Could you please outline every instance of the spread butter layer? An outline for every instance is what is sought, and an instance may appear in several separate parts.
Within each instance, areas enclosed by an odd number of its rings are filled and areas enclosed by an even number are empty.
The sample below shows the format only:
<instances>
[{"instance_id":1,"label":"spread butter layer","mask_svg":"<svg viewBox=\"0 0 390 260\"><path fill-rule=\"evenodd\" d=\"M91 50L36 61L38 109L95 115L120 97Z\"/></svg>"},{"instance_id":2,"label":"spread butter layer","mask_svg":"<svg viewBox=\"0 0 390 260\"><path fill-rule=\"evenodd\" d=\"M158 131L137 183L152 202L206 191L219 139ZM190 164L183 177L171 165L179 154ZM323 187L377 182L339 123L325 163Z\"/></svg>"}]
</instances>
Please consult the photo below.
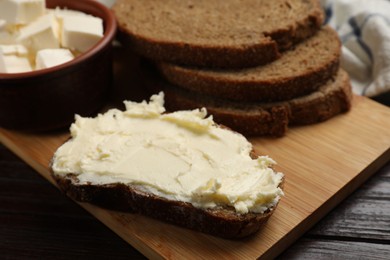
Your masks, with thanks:
<instances>
[{"instance_id":1,"label":"spread butter layer","mask_svg":"<svg viewBox=\"0 0 390 260\"><path fill-rule=\"evenodd\" d=\"M216 125L211 117L206 117L206 109L165 113L163 93L151 97L151 101L138 103L125 101L126 111L112 109L94 118L85 118L76 115L75 120L70 129L72 138L58 149L53 157L52 168L56 175L76 174L81 184L96 184L122 183L134 185L159 196L178 201L188 202L199 208L207 208L233 206L238 213L261 213L275 205L283 194L279 186L284 175L274 171L271 167L275 162L267 156L261 156L255 159L251 158L252 145L244 136Z\"/></svg>"}]
</instances>

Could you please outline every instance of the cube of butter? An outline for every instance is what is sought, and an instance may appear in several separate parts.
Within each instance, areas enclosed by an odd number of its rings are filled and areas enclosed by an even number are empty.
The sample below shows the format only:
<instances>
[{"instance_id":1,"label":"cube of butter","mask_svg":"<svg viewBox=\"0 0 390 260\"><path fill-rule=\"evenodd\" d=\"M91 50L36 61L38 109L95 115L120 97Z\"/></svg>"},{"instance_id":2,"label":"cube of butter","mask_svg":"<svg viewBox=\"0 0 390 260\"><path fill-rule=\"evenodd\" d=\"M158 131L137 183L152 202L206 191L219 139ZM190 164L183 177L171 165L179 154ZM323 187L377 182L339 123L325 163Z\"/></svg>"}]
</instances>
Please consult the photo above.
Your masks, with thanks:
<instances>
[{"instance_id":1,"label":"cube of butter","mask_svg":"<svg viewBox=\"0 0 390 260\"><path fill-rule=\"evenodd\" d=\"M35 69L41 69L48 68L62 64L71 60L74 58L73 54L67 49L45 49L38 51L36 58L36 65Z\"/></svg>"},{"instance_id":2,"label":"cube of butter","mask_svg":"<svg viewBox=\"0 0 390 260\"><path fill-rule=\"evenodd\" d=\"M0 19L0 44L14 44L16 43L15 38L16 38L15 35L8 31L6 25L6 21ZM1 3L1 0L0 1Z\"/></svg>"},{"instance_id":3,"label":"cube of butter","mask_svg":"<svg viewBox=\"0 0 390 260\"><path fill-rule=\"evenodd\" d=\"M23 44L30 50L32 55L35 56L38 51L42 49L53 48L60 48L59 35L59 26L57 21L52 14L47 14L40 17L36 20L31 23L20 29L20 33L17 39L17 41Z\"/></svg>"},{"instance_id":4,"label":"cube of butter","mask_svg":"<svg viewBox=\"0 0 390 260\"><path fill-rule=\"evenodd\" d=\"M32 71L32 67L28 58L28 52L26 48L22 45L0 45L0 73L18 73Z\"/></svg>"},{"instance_id":5,"label":"cube of butter","mask_svg":"<svg viewBox=\"0 0 390 260\"><path fill-rule=\"evenodd\" d=\"M98 42L103 36L103 22L101 18L90 16L73 16L63 16L60 23L61 25L61 41L62 47L68 48L82 52L85 52Z\"/></svg>"},{"instance_id":6,"label":"cube of butter","mask_svg":"<svg viewBox=\"0 0 390 260\"><path fill-rule=\"evenodd\" d=\"M7 24L26 24L36 19L45 13L46 8L45 7L45 0L0 0L0 15L1 19L5 20Z\"/></svg>"},{"instance_id":7,"label":"cube of butter","mask_svg":"<svg viewBox=\"0 0 390 260\"><path fill-rule=\"evenodd\" d=\"M15 35L8 32L9 31L4 31L0 30L0 44L14 44L18 43L16 41L16 37Z\"/></svg>"}]
</instances>

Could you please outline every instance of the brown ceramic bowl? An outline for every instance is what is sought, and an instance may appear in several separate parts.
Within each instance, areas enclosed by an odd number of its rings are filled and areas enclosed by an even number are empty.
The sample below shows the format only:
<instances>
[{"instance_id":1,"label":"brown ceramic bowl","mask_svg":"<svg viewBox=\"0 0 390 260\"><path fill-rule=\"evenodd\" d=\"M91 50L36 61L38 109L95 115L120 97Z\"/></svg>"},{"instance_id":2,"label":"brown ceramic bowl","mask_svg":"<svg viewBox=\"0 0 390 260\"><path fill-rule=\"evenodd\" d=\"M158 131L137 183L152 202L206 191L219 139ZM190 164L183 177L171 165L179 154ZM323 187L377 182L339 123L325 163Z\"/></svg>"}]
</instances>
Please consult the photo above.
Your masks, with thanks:
<instances>
[{"instance_id":1,"label":"brown ceramic bowl","mask_svg":"<svg viewBox=\"0 0 390 260\"><path fill-rule=\"evenodd\" d=\"M46 0L47 8L61 7L81 11L102 18L104 26L104 37L92 48L71 61L54 67L31 72L11 74L0 73L0 127L13 129L35 131L50 130L68 126L74 119L75 114L86 116L91 115L99 110L106 102L113 77L112 68L112 44L116 31L116 23L114 15L107 7L93 0Z\"/></svg>"}]
</instances>

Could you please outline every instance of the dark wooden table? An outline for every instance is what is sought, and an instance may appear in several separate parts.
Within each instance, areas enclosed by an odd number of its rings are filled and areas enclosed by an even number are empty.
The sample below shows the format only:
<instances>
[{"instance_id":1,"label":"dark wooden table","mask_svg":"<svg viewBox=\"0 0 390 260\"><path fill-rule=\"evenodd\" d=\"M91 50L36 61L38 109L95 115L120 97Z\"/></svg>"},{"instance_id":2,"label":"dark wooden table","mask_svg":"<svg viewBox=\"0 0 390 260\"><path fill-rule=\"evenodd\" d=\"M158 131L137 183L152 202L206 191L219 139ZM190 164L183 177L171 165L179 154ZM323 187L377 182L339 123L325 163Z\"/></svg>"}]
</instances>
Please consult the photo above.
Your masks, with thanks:
<instances>
[{"instance_id":1,"label":"dark wooden table","mask_svg":"<svg viewBox=\"0 0 390 260\"><path fill-rule=\"evenodd\" d=\"M0 144L0 259L144 259L142 255L79 206L66 197L25 163ZM279 256L282 259L390 259L390 161L385 166L363 185L288 249ZM380 101L389 105L389 95Z\"/></svg>"}]
</instances>

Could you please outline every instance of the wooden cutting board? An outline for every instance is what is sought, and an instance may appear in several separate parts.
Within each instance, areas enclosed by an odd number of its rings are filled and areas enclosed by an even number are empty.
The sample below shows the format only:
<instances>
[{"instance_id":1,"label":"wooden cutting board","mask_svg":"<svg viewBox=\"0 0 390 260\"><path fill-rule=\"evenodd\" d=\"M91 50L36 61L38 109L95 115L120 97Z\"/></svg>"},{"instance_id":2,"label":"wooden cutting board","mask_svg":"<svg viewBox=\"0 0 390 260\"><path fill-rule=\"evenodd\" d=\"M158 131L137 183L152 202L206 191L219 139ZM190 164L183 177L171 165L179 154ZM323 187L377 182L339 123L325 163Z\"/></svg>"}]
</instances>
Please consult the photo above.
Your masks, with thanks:
<instances>
[{"instance_id":1,"label":"wooden cutting board","mask_svg":"<svg viewBox=\"0 0 390 260\"><path fill-rule=\"evenodd\" d=\"M149 258L187 259L192 257L212 259L252 259L260 257L266 258L275 257L285 249L382 166L390 159L390 109L367 98L354 96L352 111L322 123L310 126L291 128L284 138L252 138L251 142L259 153L269 155L278 162L276 169L286 174L285 195L275 213L261 231L252 237L243 240L229 241L177 227L138 215L113 212L90 205L81 203L80 205L105 224L125 240ZM0 141L29 164L43 176L53 183L48 171L48 164L56 148L68 138L68 133L30 134L0 129Z\"/></svg>"}]
</instances>

